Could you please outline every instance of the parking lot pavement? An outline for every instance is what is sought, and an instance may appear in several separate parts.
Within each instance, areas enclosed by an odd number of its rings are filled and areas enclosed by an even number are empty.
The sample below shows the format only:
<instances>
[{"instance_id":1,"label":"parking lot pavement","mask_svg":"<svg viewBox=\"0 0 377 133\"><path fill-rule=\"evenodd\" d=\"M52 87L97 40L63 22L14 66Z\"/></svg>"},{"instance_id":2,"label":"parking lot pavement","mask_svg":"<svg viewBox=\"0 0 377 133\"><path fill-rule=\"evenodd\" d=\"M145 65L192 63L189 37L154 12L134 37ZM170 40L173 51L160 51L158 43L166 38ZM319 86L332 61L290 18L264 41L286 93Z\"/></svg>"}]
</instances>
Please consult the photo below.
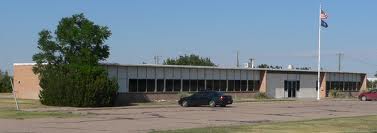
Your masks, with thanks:
<instances>
[{"instance_id":1,"label":"parking lot pavement","mask_svg":"<svg viewBox=\"0 0 377 133\"><path fill-rule=\"evenodd\" d=\"M225 108L218 107L214 108L206 107L194 107L184 108L176 106L165 108L113 108L86 110L88 113L93 114L82 118L69 118L65 119L59 118L48 118L20 120L0 119L0 132L30 132L47 133L51 132L62 133L70 132L72 133L81 132L102 133L147 132L157 130L163 130L183 128L229 125L240 124L252 124L265 122L282 121L302 120L322 118L343 117L369 115L377 115L377 102L345 101L321 101L306 100L302 101L276 102L270 102L258 103L254 102L246 103L236 103Z\"/></svg>"}]
</instances>

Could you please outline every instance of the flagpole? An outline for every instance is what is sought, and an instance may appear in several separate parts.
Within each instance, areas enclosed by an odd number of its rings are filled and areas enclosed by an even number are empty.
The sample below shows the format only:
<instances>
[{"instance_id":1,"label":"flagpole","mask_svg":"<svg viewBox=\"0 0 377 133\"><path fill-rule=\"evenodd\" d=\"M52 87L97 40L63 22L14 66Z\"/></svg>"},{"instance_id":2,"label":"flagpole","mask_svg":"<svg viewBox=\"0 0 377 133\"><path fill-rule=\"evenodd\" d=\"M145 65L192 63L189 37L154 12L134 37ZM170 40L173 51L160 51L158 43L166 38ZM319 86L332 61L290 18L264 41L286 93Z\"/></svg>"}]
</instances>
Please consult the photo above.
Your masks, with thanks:
<instances>
[{"instance_id":1,"label":"flagpole","mask_svg":"<svg viewBox=\"0 0 377 133\"><path fill-rule=\"evenodd\" d=\"M320 72L321 66L320 62L321 60L321 55L320 57L321 53L321 12L322 8L320 3L319 17L318 20L319 18L318 31L318 75L317 84L318 88L317 95L317 100L320 100L320 93L321 89L320 80Z\"/></svg>"}]
</instances>

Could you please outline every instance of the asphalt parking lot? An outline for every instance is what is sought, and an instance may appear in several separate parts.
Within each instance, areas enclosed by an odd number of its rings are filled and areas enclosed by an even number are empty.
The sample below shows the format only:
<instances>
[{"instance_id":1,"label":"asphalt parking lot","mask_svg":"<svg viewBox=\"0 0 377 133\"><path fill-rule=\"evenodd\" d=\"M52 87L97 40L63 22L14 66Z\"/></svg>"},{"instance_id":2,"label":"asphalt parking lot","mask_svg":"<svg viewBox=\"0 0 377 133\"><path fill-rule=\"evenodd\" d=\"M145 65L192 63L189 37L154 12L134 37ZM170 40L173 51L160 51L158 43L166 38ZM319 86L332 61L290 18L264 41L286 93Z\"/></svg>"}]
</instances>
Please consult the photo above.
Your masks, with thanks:
<instances>
[{"instance_id":1,"label":"asphalt parking lot","mask_svg":"<svg viewBox=\"0 0 377 133\"><path fill-rule=\"evenodd\" d=\"M79 110L91 114L87 116L78 118L45 118L20 120L8 119L0 119L0 132L27 132L48 133L52 132L59 133L64 133L68 132L73 133L83 132L100 133L120 133L147 132L155 130L163 130L183 128L229 125L244 124L250 124L266 122L302 120L322 118L343 117L369 115L377 115L377 102L373 101L364 102L358 101L338 101L328 100L318 102L314 100L306 100L304 101L266 102L258 102L236 103L225 108L219 107L214 108L206 107L193 107L185 108L178 106L173 106L165 108L105 108L85 109Z\"/></svg>"}]
</instances>

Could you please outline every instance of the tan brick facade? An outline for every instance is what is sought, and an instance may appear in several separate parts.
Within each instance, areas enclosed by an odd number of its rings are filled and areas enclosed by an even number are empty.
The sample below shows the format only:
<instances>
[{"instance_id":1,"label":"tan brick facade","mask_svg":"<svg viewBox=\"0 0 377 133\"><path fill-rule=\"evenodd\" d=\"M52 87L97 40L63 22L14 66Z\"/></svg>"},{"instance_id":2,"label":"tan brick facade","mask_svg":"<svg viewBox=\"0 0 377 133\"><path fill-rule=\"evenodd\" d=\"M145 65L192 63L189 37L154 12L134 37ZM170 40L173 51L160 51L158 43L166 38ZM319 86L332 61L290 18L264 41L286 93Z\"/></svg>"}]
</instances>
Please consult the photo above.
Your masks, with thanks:
<instances>
[{"instance_id":1,"label":"tan brick facade","mask_svg":"<svg viewBox=\"0 0 377 133\"><path fill-rule=\"evenodd\" d=\"M367 77L368 76L365 75L361 76L361 80L360 78L361 82L360 91L367 91Z\"/></svg>"},{"instance_id":2,"label":"tan brick facade","mask_svg":"<svg viewBox=\"0 0 377 133\"><path fill-rule=\"evenodd\" d=\"M267 71L265 70L263 71L261 71L260 74L260 80L261 80L259 88L259 92L262 93L266 93L267 91Z\"/></svg>"},{"instance_id":3,"label":"tan brick facade","mask_svg":"<svg viewBox=\"0 0 377 133\"><path fill-rule=\"evenodd\" d=\"M16 97L22 99L39 99L39 93L41 88L39 85L39 81L38 76L33 73L32 69L33 65L29 64L14 64L14 88L16 93Z\"/></svg>"}]
</instances>

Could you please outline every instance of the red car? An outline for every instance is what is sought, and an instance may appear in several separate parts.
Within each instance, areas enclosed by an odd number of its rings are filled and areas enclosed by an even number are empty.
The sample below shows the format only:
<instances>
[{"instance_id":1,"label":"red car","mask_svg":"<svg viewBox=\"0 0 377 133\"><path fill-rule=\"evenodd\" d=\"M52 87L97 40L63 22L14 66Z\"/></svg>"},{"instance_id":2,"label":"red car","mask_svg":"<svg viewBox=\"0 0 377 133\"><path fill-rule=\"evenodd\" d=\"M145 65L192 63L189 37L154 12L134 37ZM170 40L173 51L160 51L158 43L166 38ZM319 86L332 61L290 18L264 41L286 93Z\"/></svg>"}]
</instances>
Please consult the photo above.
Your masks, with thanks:
<instances>
[{"instance_id":1,"label":"red car","mask_svg":"<svg viewBox=\"0 0 377 133\"><path fill-rule=\"evenodd\" d=\"M363 92L359 94L358 98L362 101L377 100L377 90L372 90L368 92Z\"/></svg>"}]
</instances>

